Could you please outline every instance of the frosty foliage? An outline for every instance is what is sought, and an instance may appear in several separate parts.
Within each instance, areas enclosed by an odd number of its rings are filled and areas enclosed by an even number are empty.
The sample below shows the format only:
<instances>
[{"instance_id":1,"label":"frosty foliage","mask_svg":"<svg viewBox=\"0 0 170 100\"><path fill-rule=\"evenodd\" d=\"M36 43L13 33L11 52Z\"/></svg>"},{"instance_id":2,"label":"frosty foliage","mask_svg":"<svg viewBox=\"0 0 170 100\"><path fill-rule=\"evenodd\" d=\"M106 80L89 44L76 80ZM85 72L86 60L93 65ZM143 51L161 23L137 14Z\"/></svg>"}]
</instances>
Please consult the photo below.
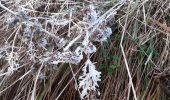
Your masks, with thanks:
<instances>
[{"instance_id":1,"label":"frosty foliage","mask_svg":"<svg viewBox=\"0 0 170 100\"><path fill-rule=\"evenodd\" d=\"M63 53L59 52L55 55L54 56L54 57L56 61L51 62L54 64L58 64L59 62L63 62L67 63L76 64L81 63L79 62L83 59L83 55L77 55L70 52L61 52Z\"/></svg>"},{"instance_id":2,"label":"frosty foliage","mask_svg":"<svg viewBox=\"0 0 170 100\"><path fill-rule=\"evenodd\" d=\"M17 64L18 60L19 57L17 52L11 52L8 54L7 52L8 57L7 55L6 60L7 60L10 67L8 67L8 75L14 74L13 73L15 68L19 67L19 66L18 62Z\"/></svg>"},{"instance_id":3,"label":"frosty foliage","mask_svg":"<svg viewBox=\"0 0 170 100\"><path fill-rule=\"evenodd\" d=\"M49 23L56 26L63 26L67 25L70 21L68 19L59 17L60 18L56 18L59 16L51 16L51 18L47 19L47 23Z\"/></svg>"},{"instance_id":4,"label":"frosty foliage","mask_svg":"<svg viewBox=\"0 0 170 100\"><path fill-rule=\"evenodd\" d=\"M93 5L89 5L87 8L83 9L84 13L84 16L83 21L84 21L90 24L91 23L95 22L97 19L97 14L95 10Z\"/></svg>"},{"instance_id":5,"label":"frosty foliage","mask_svg":"<svg viewBox=\"0 0 170 100\"><path fill-rule=\"evenodd\" d=\"M98 92L97 87L99 87L98 83L96 83L102 79L100 79L101 75L100 76L101 72L99 72L95 69L96 65L95 67L94 63L91 62L89 58L85 63L84 67L82 69L82 75L80 75L79 80L79 88L82 89L81 94L81 99L83 99L87 96L88 96L90 91L93 91L98 93L98 95L100 95L99 90Z\"/></svg>"},{"instance_id":6,"label":"frosty foliage","mask_svg":"<svg viewBox=\"0 0 170 100\"><path fill-rule=\"evenodd\" d=\"M95 53L96 51L96 47L90 42L85 49L85 53L88 54Z\"/></svg>"},{"instance_id":7,"label":"frosty foliage","mask_svg":"<svg viewBox=\"0 0 170 100\"><path fill-rule=\"evenodd\" d=\"M64 7L58 11L52 12L49 8L53 6L45 5L40 3L41 0L27 0L30 2L26 2L23 0L15 0L14 10L10 10L9 8L14 6L5 6L0 3L0 7L7 11L3 13L6 13L2 17L5 24L3 28L7 30L9 29L15 31L10 33L6 33L8 37L4 37L5 43L3 44L6 49L0 49L0 58L6 58L8 63L8 67L7 71L11 74L13 73L14 69L21 65L25 64L27 62L40 63L44 62L49 65L57 65L60 63L80 64L83 59L88 58L80 74L78 87L76 88L80 89L80 93L81 99L87 98L89 92L94 92L99 95L100 93L96 87L99 87L98 83L101 79L101 72L97 71L94 63L90 59L90 55L97 51L96 45L95 47L94 42L100 43L106 41L110 37L112 33L112 28L105 24L112 19L116 15L117 11L123 4L127 0L122 0L119 4L102 14L101 12L99 15L100 10L96 11L96 7L92 4L86 6L82 8L77 10L77 6L68 8ZM18 61L23 57L22 55L23 51L26 57L25 62ZM24 48L22 52L20 50L23 48L18 48L21 46ZM8 2L11 0L2 0ZM77 15L81 15L79 19ZM41 12L42 9L45 12ZM14 38L10 37L14 35ZM4 56L4 51L6 53ZM76 9L76 11L72 10Z\"/></svg>"},{"instance_id":8,"label":"frosty foliage","mask_svg":"<svg viewBox=\"0 0 170 100\"><path fill-rule=\"evenodd\" d=\"M95 30L95 31L92 35L92 39L93 37L94 41L101 42L106 41L109 36L110 38L110 36L112 33L112 31L110 27L104 27L103 29L99 29Z\"/></svg>"}]
</instances>

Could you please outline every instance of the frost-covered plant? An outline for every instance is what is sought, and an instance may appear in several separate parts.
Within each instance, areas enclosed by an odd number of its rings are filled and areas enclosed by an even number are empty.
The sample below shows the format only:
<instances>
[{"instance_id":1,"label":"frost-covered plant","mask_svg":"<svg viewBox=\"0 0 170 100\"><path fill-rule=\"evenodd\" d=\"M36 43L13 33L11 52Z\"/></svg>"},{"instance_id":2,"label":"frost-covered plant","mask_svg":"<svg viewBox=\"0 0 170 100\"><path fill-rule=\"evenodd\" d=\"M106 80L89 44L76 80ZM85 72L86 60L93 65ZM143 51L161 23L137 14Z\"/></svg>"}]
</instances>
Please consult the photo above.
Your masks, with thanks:
<instances>
[{"instance_id":1,"label":"frost-covered plant","mask_svg":"<svg viewBox=\"0 0 170 100\"><path fill-rule=\"evenodd\" d=\"M112 31L110 27L104 27L103 29L99 29L95 30L95 31L92 35L93 40L98 42L102 42L107 40L108 36L109 38L112 33Z\"/></svg>"},{"instance_id":2,"label":"frost-covered plant","mask_svg":"<svg viewBox=\"0 0 170 100\"><path fill-rule=\"evenodd\" d=\"M82 59L88 58L80 74L78 85L76 88L79 89L81 99L84 99L88 97L90 92L94 92L96 94L101 95L97 88L99 87L98 83L101 79L101 72L97 71L94 63L90 59L90 55L97 51L96 45L95 47L94 42L98 42L100 43L105 41L111 36L112 32L111 28L105 24L112 19L116 15L117 11L123 4L123 0L106 12L102 13L97 13L101 11L99 9L98 12L93 4L88 5L80 10L78 10L76 6L70 7L64 7L60 5L62 8L60 11L53 13L50 12L51 10L49 5L54 3L51 3L44 1L45 4L39 0L33 1L35 0L15 0L16 2L14 6L15 9L11 10L9 6L5 6L0 3L0 7L6 10L5 15L1 17L5 19L4 22L8 27L3 27L8 30L9 29L18 30L17 32L13 32L6 38L12 38L13 34L15 34L15 38L14 40L6 39L12 47L12 49L16 46L17 47L23 46L26 57L26 61L36 63L41 63L51 65L57 65L60 63L81 64ZM20 58L18 52L21 48L18 50L17 48L14 53L14 50L9 50L6 56L1 57L5 57L9 64L8 71L13 72L16 67L24 63L19 63L18 59ZM39 11L37 10L43 6L44 12ZM80 18L77 17L77 15L81 14ZM11 0L6 0L4 1L8 2ZM18 43L14 43L16 39ZM63 3L59 1L58 4ZM72 11L76 9L77 11ZM31 95L34 97L34 94Z\"/></svg>"},{"instance_id":3,"label":"frost-covered plant","mask_svg":"<svg viewBox=\"0 0 170 100\"><path fill-rule=\"evenodd\" d=\"M64 53L58 52L55 56L54 54L55 61L51 62L54 64L57 64L61 62L69 63L73 64L77 64L81 62L80 61L83 59L83 55L77 55L70 52L62 52Z\"/></svg>"},{"instance_id":4,"label":"frost-covered plant","mask_svg":"<svg viewBox=\"0 0 170 100\"><path fill-rule=\"evenodd\" d=\"M84 21L90 24L91 23L95 22L97 19L97 12L95 10L93 5L89 5L89 6L84 9L83 8L84 13L84 17L83 20Z\"/></svg>"},{"instance_id":5,"label":"frost-covered plant","mask_svg":"<svg viewBox=\"0 0 170 100\"><path fill-rule=\"evenodd\" d=\"M59 16L51 16L51 18L50 19L47 19L47 23L49 23L56 26L64 26L67 25L70 21L67 19L66 18L56 18L59 17ZM60 16L60 17L62 17Z\"/></svg>"},{"instance_id":6,"label":"frost-covered plant","mask_svg":"<svg viewBox=\"0 0 170 100\"><path fill-rule=\"evenodd\" d=\"M85 51L85 54L91 54L96 52L96 48L90 41L89 43L85 49L84 53Z\"/></svg>"},{"instance_id":7,"label":"frost-covered plant","mask_svg":"<svg viewBox=\"0 0 170 100\"><path fill-rule=\"evenodd\" d=\"M19 67L19 66L18 62L17 64L19 56L17 52L9 52L11 53L7 53L7 55L6 60L7 60L9 65L8 70L8 75L14 74L13 73L15 68Z\"/></svg>"},{"instance_id":8,"label":"frost-covered plant","mask_svg":"<svg viewBox=\"0 0 170 100\"><path fill-rule=\"evenodd\" d=\"M86 59L88 60L86 61L84 67L82 69L82 73L79 77L79 89L82 89L81 94L81 99L85 99L84 98L89 96L91 94L88 92L97 92L98 94L99 96L100 94L100 93L97 88L98 87L99 87L98 83L96 83L102 79L100 79L101 75L101 72L98 72L96 69L96 65L95 67L94 63L92 63L90 59Z\"/></svg>"}]
</instances>

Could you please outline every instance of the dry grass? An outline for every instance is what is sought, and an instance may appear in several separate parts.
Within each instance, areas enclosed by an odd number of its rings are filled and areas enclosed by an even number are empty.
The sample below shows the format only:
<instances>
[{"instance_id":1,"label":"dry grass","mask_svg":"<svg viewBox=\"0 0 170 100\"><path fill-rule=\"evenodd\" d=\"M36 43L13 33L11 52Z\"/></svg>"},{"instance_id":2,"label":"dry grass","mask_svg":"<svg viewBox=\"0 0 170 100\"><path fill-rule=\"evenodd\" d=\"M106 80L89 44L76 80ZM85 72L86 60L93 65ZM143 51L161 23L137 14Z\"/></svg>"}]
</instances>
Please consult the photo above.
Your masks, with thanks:
<instances>
[{"instance_id":1,"label":"dry grass","mask_svg":"<svg viewBox=\"0 0 170 100\"><path fill-rule=\"evenodd\" d=\"M117 0L92 0L94 1L78 0L23 0L18 4L14 0L3 3L8 9L4 10L3 6L0 6L0 47L1 45L0 52L1 59L0 68L0 100L68 100L79 100L79 93L75 88L82 67L87 58L84 58L78 65L63 63L58 64L60 65L52 65L42 61L43 62L38 61L46 51L54 52L59 49L55 46L55 38L57 41L59 37L65 37L70 31L70 27L78 25L77 22L82 21L82 14L80 10L85 6L92 3L99 9L103 11L100 19L104 18L103 16L113 12L113 7L117 4ZM107 26L111 27L113 33L107 42L99 43L95 42L95 46L97 47L97 52L91 55L90 56L92 61L96 62L97 70L102 72L101 82L99 82L99 89L102 94L98 97L93 97L94 93L91 93L91 99L108 100L168 100L168 92L170 95L170 80L169 78L170 72L163 72L170 67L170 26L170 4L169 0L134 0L134 2L128 2L120 7L117 11L116 15L107 23ZM36 35L30 40L35 44L31 46L26 38L22 34L24 27L20 24L10 23L10 20L14 20L16 13L18 9L16 9L17 5L21 5L28 4L26 10L32 19L31 24L37 24L31 29L35 32L38 31L38 24L42 24L43 30L40 31L41 35ZM68 25L64 25L68 22L58 22L58 24L63 24L63 27L54 27L45 23L46 22L42 19L49 15L61 16L63 17L58 19L66 18L73 22ZM47 39L48 43L46 48L39 46L38 42L42 38ZM71 40L79 36L78 34L73 34L68 38ZM71 17L66 9L74 8ZM38 23L33 19L38 19L39 23ZM18 20L27 20L24 16L23 19ZM34 54L35 58L30 59ZM32 1L34 5L29 5ZM97 23L95 27L99 26ZM74 46L72 48L74 51Z\"/></svg>"}]
</instances>

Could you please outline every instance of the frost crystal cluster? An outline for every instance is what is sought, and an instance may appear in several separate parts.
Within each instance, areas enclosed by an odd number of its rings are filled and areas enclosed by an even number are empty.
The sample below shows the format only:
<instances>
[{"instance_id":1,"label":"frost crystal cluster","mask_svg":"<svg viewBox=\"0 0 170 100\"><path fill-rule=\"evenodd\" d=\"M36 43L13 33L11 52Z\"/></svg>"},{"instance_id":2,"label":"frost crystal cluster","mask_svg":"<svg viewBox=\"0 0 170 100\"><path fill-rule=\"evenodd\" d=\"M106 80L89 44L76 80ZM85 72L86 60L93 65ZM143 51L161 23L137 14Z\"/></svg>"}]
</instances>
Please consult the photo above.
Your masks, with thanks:
<instances>
[{"instance_id":1,"label":"frost crystal cluster","mask_svg":"<svg viewBox=\"0 0 170 100\"><path fill-rule=\"evenodd\" d=\"M100 79L101 75L100 77L101 72L98 72L95 68L96 66L88 59L85 63L85 65L82 70L83 74L82 72L82 75L80 75L79 80L79 86L80 90L82 88L81 96L82 100L84 97L89 95L88 91L94 91L98 93L98 95L100 95L99 91L95 88L99 87L98 83L96 83L102 79Z\"/></svg>"}]
</instances>

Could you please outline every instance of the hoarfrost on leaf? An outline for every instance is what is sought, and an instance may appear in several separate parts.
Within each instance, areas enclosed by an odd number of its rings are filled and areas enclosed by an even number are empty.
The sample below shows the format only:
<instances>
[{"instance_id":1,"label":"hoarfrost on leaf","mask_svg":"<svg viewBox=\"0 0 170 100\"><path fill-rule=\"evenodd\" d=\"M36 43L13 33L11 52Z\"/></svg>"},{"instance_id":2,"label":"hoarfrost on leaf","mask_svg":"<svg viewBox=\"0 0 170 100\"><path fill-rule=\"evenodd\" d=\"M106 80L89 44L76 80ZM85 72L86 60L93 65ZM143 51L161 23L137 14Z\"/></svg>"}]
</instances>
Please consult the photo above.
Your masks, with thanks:
<instances>
[{"instance_id":1,"label":"hoarfrost on leaf","mask_svg":"<svg viewBox=\"0 0 170 100\"><path fill-rule=\"evenodd\" d=\"M89 58L85 63L85 65L82 69L82 75L80 75L79 80L79 89L82 89L81 93L80 96L81 94L81 99L85 99L88 94L88 90L89 91L97 92L99 95L99 90L98 92L97 87L99 87L98 83L96 82L101 81L100 77L101 72L98 72L95 68L94 62L93 64L90 60Z\"/></svg>"}]
</instances>

